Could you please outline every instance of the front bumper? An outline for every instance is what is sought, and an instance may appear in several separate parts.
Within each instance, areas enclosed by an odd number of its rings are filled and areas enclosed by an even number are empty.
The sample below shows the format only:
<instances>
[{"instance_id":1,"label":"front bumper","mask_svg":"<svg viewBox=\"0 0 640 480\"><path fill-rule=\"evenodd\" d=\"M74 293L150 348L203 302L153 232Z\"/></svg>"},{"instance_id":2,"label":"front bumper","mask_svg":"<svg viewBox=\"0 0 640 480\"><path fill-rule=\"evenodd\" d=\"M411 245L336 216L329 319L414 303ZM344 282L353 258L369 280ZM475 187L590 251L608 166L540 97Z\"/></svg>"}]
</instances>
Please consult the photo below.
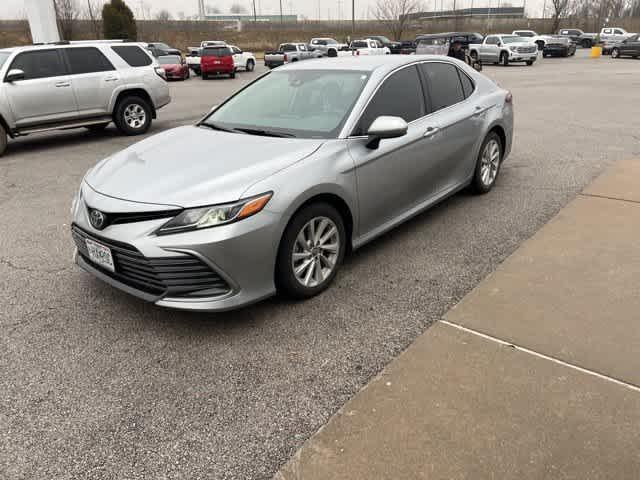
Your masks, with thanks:
<instances>
[{"instance_id":1,"label":"front bumper","mask_svg":"<svg viewBox=\"0 0 640 480\"><path fill-rule=\"evenodd\" d=\"M537 52L527 53L516 52L510 51L509 54L509 62L522 62L533 61L537 60Z\"/></svg>"},{"instance_id":2,"label":"front bumper","mask_svg":"<svg viewBox=\"0 0 640 480\"><path fill-rule=\"evenodd\" d=\"M274 275L275 263L280 235L279 222L280 216L265 210L254 216L233 224L190 232L159 236L153 233L168 220L168 218L137 222L111 225L101 231L94 230L88 219L87 206L106 212L131 211L131 202L125 202L98 194L85 185L83 189L83 198L76 204L73 219L73 228L80 229L88 236L108 246L112 244L133 247L144 258L154 263L179 259L197 259L223 280L227 288L202 290L202 294L181 295L140 284L147 277L137 277L137 282L131 282L94 264L77 248L74 256L75 262L84 270L118 289L159 306L185 310L216 312L231 310L256 302L275 293ZM116 273L126 272L115 254L114 259ZM139 204L141 209L149 210L149 205Z\"/></svg>"}]
</instances>

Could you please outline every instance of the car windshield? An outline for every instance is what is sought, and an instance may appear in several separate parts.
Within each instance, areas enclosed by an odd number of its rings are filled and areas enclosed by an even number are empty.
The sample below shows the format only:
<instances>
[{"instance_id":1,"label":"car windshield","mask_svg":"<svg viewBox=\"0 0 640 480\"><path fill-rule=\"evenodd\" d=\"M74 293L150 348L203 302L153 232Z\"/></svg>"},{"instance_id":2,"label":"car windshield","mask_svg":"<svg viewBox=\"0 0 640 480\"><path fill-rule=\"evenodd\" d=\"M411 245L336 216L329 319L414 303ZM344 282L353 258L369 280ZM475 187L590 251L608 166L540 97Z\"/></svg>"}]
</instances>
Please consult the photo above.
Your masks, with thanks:
<instances>
[{"instance_id":1,"label":"car windshield","mask_svg":"<svg viewBox=\"0 0 640 480\"><path fill-rule=\"evenodd\" d=\"M391 43L391 42L387 37L383 36L378 36L374 38L378 40L379 40L384 43Z\"/></svg>"},{"instance_id":2,"label":"car windshield","mask_svg":"<svg viewBox=\"0 0 640 480\"><path fill-rule=\"evenodd\" d=\"M208 126L227 130L244 129L273 136L291 136L303 138L336 138L369 78L369 71L332 70L309 70L273 71L240 92L213 112L203 123Z\"/></svg>"},{"instance_id":3,"label":"car windshield","mask_svg":"<svg viewBox=\"0 0 640 480\"><path fill-rule=\"evenodd\" d=\"M181 62L181 57L180 57L176 55L171 55L169 56L164 56L158 57L158 62L162 65L167 65L180 64Z\"/></svg>"},{"instance_id":4,"label":"car windshield","mask_svg":"<svg viewBox=\"0 0 640 480\"><path fill-rule=\"evenodd\" d=\"M514 43L523 42L522 38L517 36L503 36L501 39L504 44Z\"/></svg>"},{"instance_id":5,"label":"car windshield","mask_svg":"<svg viewBox=\"0 0 640 480\"><path fill-rule=\"evenodd\" d=\"M339 43L335 40L333 39L326 39L324 44L331 45Z\"/></svg>"},{"instance_id":6,"label":"car windshield","mask_svg":"<svg viewBox=\"0 0 640 480\"><path fill-rule=\"evenodd\" d=\"M9 57L10 56L10 52L0 52L0 68L1 68Z\"/></svg>"},{"instance_id":7,"label":"car windshield","mask_svg":"<svg viewBox=\"0 0 640 480\"><path fill-rule=\"evenodd\" d=\"M208 47L203 49L202 56L210 56L219 57L228 56L232 55L231 50L227 47Z\"/></svg>"},{"instance_id":8,"label":"car windshield","mask_svg":"<svg viewBox=\"0 0 640 480\"><path fill-rule=\"evenodd\" d=\"M531 37L535 36L533 32L523 31L518 31L520 32L516 32L516 36L517 35L521 37Z\"/></svg>"},{"instance_id":9,"label":"car windshield","mask_svg":"<svg viewBox=\"0 0 640 480\"><path fill-rule=\"evenodd\" d=\"M160 49L165 50L172 49L167 44L163 43L154 43L153 46L154 47Z\"/></svg>"},{"instance_id":10,"label":"car windshield","mask_svg":"<svg viewBox=\"0 0 640 480\"><path fill-rule=\"evenodd\" d=\"M433 37L431 38L424 38L419 40L420 45L444 45L447 43L447 39L442 37Z\"/></svg>"}]
</instances>

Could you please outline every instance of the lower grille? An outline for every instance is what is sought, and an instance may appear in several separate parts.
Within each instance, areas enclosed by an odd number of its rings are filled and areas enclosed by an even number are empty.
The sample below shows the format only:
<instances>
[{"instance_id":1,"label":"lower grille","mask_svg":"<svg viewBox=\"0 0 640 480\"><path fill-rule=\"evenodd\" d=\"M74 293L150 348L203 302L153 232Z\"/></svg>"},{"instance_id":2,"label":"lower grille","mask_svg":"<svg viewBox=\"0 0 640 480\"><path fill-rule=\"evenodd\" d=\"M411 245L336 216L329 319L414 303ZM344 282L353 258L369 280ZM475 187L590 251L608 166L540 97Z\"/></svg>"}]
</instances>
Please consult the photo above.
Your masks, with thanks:
<instances>
[{"instance_id":1,"label":"lower grille","mask_svg":"<svg viewBox=\"0 0 640 480\"><path fill-rule=\"evenodd\" d=\"M124 284L152 295L162 296L191 298L220 296L229 293L231 289L227 282L222 278L205 263L198 258L187 254L179 256L169 257L147 258L133 246L100 237L87 232L73 224L72 229L72 235L79 253L85 261L106 275ZM104 269L95 264L90 260L86 242L87 237L111 249L115 267L115 272Z\"/></svg>"},{"instance_id":2,"label":"lower grille","mask_svg":"<svg viewBox=\"0 0 640 480\"><path fill-rule=\"evenodd\" d=\"M518 47L517 50L520 53L534 53L537 49L537 47L533 46L535 47Z\"/></svg>"}]
</instances>

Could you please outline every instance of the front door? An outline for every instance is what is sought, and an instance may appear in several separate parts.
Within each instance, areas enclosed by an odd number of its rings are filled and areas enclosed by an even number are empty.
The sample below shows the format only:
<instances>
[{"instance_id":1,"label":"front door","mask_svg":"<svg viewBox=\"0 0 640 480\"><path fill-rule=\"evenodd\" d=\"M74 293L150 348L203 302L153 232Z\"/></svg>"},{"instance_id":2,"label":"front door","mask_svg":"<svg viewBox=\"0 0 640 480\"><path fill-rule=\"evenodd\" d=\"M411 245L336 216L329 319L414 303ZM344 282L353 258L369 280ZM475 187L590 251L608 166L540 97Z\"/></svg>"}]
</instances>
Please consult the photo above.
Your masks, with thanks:
<instances>
[{"instance_id":1,"label":"front door","mask_svg":"<svg viewBox=\"0 0 640 480\"><path fill-rule=\"evenodd\" d=\"M425 117L427 110L421 83L416 66L411 65L396 72L386 79L374 95L364 112L349 142L349 149L355 163L360 214L359 232L361 236L373 235L389 227L393 222L436 188L431 181L431 173L437 162L437 157L430 145L434 139L429 135L425 135L427 128ZM381 140L377 149L368 148L366 134L370 125L380 116L396 116L402 118L409 123L408 134L399 138Z\"/></svg>"},{"instance_id":2,"label":"front door","mask_svg":"<svg viewBox=\"0 0 640 480\"><path fill-rule=\"evenodd\" d=\"M25 75L24 79L5 84L7 96L16 124L18 128L39 124L69 120L77 116L77 106L70 76L58 49L47 49L22 52L16 56L8 70L17 69L24 71Z\"/></svg>"},{"instance_id":3,"label":"front door","mask_svg":"<svg viewBox=\"0 0 640 480\"><path fill-rule=\"evenodd\" d=\"M487 62L496 62L499 60L499 56L500 50L498 45L500 41L498 37L494 36L489 36L486 40L480 47L480 60Z\"/></svg>"}]
</instances>

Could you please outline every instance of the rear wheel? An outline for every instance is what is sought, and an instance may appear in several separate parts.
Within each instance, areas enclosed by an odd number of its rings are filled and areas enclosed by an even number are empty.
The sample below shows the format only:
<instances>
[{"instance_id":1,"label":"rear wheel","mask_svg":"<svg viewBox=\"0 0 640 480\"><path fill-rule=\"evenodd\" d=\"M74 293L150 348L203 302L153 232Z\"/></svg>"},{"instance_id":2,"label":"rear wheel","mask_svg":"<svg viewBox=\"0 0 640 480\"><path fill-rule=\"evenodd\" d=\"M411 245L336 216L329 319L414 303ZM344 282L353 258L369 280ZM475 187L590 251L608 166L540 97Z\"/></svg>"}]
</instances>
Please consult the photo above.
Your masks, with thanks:
<instances>
[{"instance_id":1,"label":"rear wheel","mask_svg":"<svg viewBox=\"0 0 640 480\"><path fill-rule=\"evenodd\" d=\"M504 66L508 66L509 62L508 55L506 52L502 52L500 55L500 59L499 63Z\"/></svg>"},{"instance_id":2,"label":"rear wheel","mask_svg":"<svg viewBox=\"0 0 640 480\"><path fill-rule=\"evenodd\" d=\"M477 62L478 58L478 55L476 51L472 51L470 55L471 59L475 62Z\"/></svg>"},{"instance_id":3,"label":"rear wheel","mask_svg":"<svg viewBox=\"0 0 640 480\"><path fill-rule=\"evenodd\" d=\"M530 61L526 61L526 65L528 66L532 66L534 63L534 61L532 60L528 60Z\"/></svg>"},{"instance_id":4,"label":"rear wheel","mask_svg":"<svg viewBox=\"0 0 640 480\"><path fill-rule=\"evenodd\" d=\"M0 124L0 156L2 156L6 150L7 145L8 141L7 137L7 133L4 128L2 124Z\"/></svg>"},{"instance_id":5,"label":"rear wheel","mask_svg":"<svg viewBox=\"0 0 640 480\"><path fill-rule=\"evenodd\" d=\"M253 60L249 59L246 64L246 71L250 72L254 70L255 66L255 62Z\"/></svg>"},{"instance_id":6,"label":"rear wheel","mask_svg":"<svg viewBox=\"0 0 640 480\"><path fill-rule=\"evenodd\" d=\"M332 49L328 51L327 56L330 57L337 57L337 51Z\"/></svg>"},{"instance_id":7,"label":"rear wheel","mask_svg":"<svg viewBox=\"0 0 640 480\"><path fill-rule=\"evenodd\" d=\"M190 78L190 70L187 68L186 72L183 78L185 79L185 80Z\"/></svg>"},{"instance_id":8,"label":"rear wheel","mask_svg":"<svg viewBox=\"0 0 640 480\"><path fill-rule=\"evenodd\" d=\"M472 183L472 188L475 193L480 194L488 193L493 187L498 176L502 160L503 148L502 143L499 137L495 132L491 132L484 141L480 150Z\"/></svg>"},{"instance_id":9,"label":"rear wheel","mask_svg":"<svg viewBox=\"0 0 640 480\"><path fill-rule=\"evenodd\" d=\"M286 229L280 244L276 263L275 280L279 292L290 297L300 299L310 298L322 292L331 284L343 260L346 248L346 234L343 219L334 207L323 202L309 205L297 212L292 219Z\"/></svg>"},{"instance_id":10,"label":"rear wheel","mask_svg":"<svg viewBox=\"0 0 640 480\"><path fill-rule=\"evenodd\" d=\"M230 74L230 78L233 79L236 77L236 73L235 68Z\"/></svg>"},{"instance_id":11,"label":"rear wheel","mask_svg":"<svg viewBox=\"0 0 640 480\"><path fill-rule=\"evenodd\" d=\"M114 121L119 130L126 135L137 135L145 133L149 128L151 124L152 111L148 102L144 99L140 97L131 95L124 98L117 104L114 115Z\"/></svg>"},{"instance_id":12,"label":"rear wheel","mask_svg":"<svg viewBox=\"0 0 640 480\"><path fill-rule=\"evenodd\" d=\"M613 48L611 51L611 57L614 58L619 58L620 56L620 52L618 48Z\"/></svg>"},{"instance_id":13,"label":"rear wheel","mask_svg":"<svg viewBox=\"0 0 640 480\"><path fill-rule=\"evenodd\" d=\"M583 48L591 48L592 46L592 41L588 39L584 39L581 44Z\"/></svg>"}]
</instances>

